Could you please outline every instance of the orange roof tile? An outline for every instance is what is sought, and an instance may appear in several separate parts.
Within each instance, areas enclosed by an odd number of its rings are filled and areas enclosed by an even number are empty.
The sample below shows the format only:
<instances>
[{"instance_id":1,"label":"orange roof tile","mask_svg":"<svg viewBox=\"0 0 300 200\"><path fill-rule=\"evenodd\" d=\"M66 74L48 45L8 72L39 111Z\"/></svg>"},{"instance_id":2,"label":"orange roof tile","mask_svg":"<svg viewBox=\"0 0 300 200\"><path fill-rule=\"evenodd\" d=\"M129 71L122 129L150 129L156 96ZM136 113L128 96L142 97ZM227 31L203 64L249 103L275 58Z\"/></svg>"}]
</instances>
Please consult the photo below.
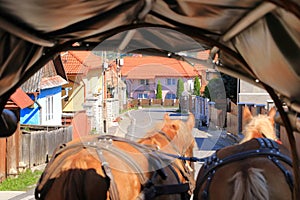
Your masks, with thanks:
<instances>
[{"instance_id":1,"label":"orange roof tile","mask_svg":"<svg viewBox=\"0 0 300 200\"><path fill-rule=\"evenodd\" d=\"M10 98L16 105L22 109L23 109L32 105L33 104L34 104L33 100L20 88L18 88L10 97Z\"/></svg>"},{"instance_id":2,"label":"orange roof tile","mask_svg":"<svg viewBox=\"0 0 300 200\"><path fill-rule=\"evenodd\" d=\"M101 57L97 56L90 51L69 51L61 54L61 59L65 69L67 75L74 75L85 74L88 70L93 69L101 69L102 67L102 61Z\"/></svg>"},{"instance_id":3,"label":"orange roof tile","mask_svg":"<svg viewBox=\"0 0 300 200\"><path fill-rule=\"evenodd\" d=\"M212 62L210 62L207 60L211 58L209 58L210 50L204 50L206 51L201 51L197 53L197 58L204 61L203 64L199 63L196 63L195 65L195 69L197 69L197 71L201 71L211 68L213 68L213 66ZM205 61L206 60L209 62L205 63Z\"/></svg>"},{"instance_id":4,"label":"orange roof tile","mask_svg":"<svg viewBox=\"0 0 300 200\"><path fill-rule=\"evenodd\" d=\"M197 58L202 60L206 60L209 59L210 50L207 50L203 51L199 51L197 54Z\"/></svg>"},{"instance_id":5,"label":"orange roof tile","mask_svg":"<svg viewBox=\"0 0 300 200\"><path fill-rule=\"evenodd\" d=\"M193 77L197 76L197 73L193 66L183 61L180 61L175 59L167 58L152 56L148 56L144 57L124 57L124 64L121 69L122 76L127 76L128 79L145 79L157 77Z\"/></svg>"}]
</instances>

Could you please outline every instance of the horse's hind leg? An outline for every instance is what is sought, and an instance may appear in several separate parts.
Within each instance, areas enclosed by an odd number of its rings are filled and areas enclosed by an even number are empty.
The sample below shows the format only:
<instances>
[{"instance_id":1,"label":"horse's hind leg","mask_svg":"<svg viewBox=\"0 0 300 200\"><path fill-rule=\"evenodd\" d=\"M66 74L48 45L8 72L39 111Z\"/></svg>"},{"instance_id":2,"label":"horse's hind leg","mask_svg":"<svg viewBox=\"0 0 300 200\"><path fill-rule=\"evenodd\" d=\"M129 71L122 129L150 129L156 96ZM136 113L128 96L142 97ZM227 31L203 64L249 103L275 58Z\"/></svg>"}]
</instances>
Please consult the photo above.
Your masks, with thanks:
<instances>
[{"instance_id":1,"label":"horse's hind leg","mask_svg":"<svg viewBox=\"0 0 300 200\"><path fill-rule=\"evenodd\" d=\"M109 188L109 179L105 177L99 176L94 169L72 169L64 172L57 178L53 180L53 182L51 186L45 195L45 200L77 200L107 200L107 192Z\"/></svg>"}]
</instances>

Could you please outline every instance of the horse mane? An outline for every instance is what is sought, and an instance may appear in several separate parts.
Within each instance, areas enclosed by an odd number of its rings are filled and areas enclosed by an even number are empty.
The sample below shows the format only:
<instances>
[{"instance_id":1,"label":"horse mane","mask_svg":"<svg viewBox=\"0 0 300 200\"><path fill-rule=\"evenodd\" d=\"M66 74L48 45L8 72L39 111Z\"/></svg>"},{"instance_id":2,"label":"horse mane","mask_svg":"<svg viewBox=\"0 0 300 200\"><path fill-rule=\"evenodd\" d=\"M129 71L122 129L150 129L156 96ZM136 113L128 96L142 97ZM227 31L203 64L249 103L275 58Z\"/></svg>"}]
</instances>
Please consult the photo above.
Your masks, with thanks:
<instances>
[{"instance_id":1,"label":"horse mane","mask_svg":"<svg viewBox=\"0 0 300 200\"><path fill-rule=\"evenodd\" d=\"M156 134L160 131L165 127L166 123L168 123L171 125L177 125L175 126L179 128L178 129L176 132L176 134L172 141L172 143L178 147L179 147L180 153L186 152L189 147L190 147L193 142L194 144L194 138L192 134L192 130L189 130L188 124L180 120L164 120L164 121L156 123L145 135L144 137L139 140L140 141L142 141L146 139L151 137Z\"/></svg>"},{"instance_id":2,"label":"horse mane","mask_svg":"<svg viewBox=\"0 0 300 200\"><path fill-rule=\"evenodd\" d=\"M177 138L178 142L184 145L182 147L181 153L186 152L188 148L192 145L194 145L195 141L194 137L192 133L192 130L189 130L189 128L187 124L180 121L181 125L177 133ZM179 145L181 144L177 144Z\"/></svg>"},{"instance_id":3,"label":"horse mane","mask_svg":"<svg viewBox=\"0 0 300 200\"><path fill-rule=\"evenodd\" d=\"M243 131L244 138L243 139L240 143L244 143L244 142L248 141L253 138L264 137L266 137L270 139L277 140L277 137L275 131L274 125L270 119L271 118L266 115L260 115L253 117L250 122L246 125Z\"/></svg>"}]
</instances>

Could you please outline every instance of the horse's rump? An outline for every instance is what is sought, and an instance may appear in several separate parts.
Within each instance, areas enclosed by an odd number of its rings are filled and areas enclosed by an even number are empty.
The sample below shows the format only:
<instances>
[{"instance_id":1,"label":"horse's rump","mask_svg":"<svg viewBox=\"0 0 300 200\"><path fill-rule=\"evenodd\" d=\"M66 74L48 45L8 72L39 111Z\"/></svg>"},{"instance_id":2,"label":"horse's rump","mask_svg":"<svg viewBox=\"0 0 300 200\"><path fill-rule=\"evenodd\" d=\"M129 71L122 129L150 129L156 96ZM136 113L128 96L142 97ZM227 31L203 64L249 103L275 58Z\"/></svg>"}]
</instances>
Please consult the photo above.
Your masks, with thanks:
<instances>
[{"instance_id":1,"label":"horse's rump","mask_svg":"<svg viewBox=\"0 0 300 200\"><path fill-rule=\"evenodd\" d=\"M126 198L130 199L126 191L126 187L133 197L139 195L133 191L140 191L145 190L150 194L141 194L145 196L154 194L151 190L156 189L160 190L160 187L155 188L151 188L153 184L161 185L167 177L169 182L181 184L177 173L178 169L170 164L174 161L169 158L160 156L154 149L123 138L105 135L106 136L95 137L79 142L72 142L59 148L54 154L55 155L46 168L36 188L36 199L43 199L45 195L49 190L53 190L52 194L63 193L63 199L82 199L84 195L91 195L87 193L98 191L97 197L101 199L106 199L107 192L109 187L109 195L118 196L127 195ZM70 197L70 194L63 190L68 190L68 187L77 189L74 193L74 197ZM92 184L92 188L88 188L84 184L88 182ZM128 184L123 184L128 181L131 183L131 187L135 187L130 189ZM179 190L189 185L185 184L178 188ZM61 189L52 187L54 183ZM85 188L87 191L81 191L81 188ZM122 190L122 195L119 191ZM184 193L179 191L178 193Z\"/></svg>"},{"instance_id":2,"label":"horse's rump","mask_svg":"<svg viewBox=\"0 0 300 200\"><path fill-rule=\"evenodd\" d=\"M292 169L288 151L282 146L271 140L259 138L251 140L243 144L226 147L216 152L216 155L210 157L200 170L197 178L196 187L194 191L194 199L274 199L287 198L291 197L293 184L292 178Z\"/></svg>"}]
</instances>

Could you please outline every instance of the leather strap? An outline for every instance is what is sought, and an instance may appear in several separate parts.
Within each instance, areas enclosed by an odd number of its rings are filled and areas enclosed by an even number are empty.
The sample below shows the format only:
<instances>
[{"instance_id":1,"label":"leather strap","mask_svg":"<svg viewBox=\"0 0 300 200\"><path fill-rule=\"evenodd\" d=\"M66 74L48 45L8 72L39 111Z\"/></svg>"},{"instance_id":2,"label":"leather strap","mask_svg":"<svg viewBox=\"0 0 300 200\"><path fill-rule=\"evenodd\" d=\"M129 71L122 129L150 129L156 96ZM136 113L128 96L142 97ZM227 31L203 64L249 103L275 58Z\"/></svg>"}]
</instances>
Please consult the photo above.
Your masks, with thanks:
<instances>
[{"instance_id":1,"label":"leather strap","mask_svg":"<svg viewBox=\"0 0 300 200\"><path fill-rule=\"evenodd\" d=\"M119 198L119 193L117 187L117 186L114 180L113 175L109 166L109 165L108 161L107 163L105 157L103 156L103 152L99 149L97 149L97 154L101 162L103 170L105 174L110 180L110 184L109 191L110 199L114 200L118 200Z\"/></svg>"}]
</instances>

